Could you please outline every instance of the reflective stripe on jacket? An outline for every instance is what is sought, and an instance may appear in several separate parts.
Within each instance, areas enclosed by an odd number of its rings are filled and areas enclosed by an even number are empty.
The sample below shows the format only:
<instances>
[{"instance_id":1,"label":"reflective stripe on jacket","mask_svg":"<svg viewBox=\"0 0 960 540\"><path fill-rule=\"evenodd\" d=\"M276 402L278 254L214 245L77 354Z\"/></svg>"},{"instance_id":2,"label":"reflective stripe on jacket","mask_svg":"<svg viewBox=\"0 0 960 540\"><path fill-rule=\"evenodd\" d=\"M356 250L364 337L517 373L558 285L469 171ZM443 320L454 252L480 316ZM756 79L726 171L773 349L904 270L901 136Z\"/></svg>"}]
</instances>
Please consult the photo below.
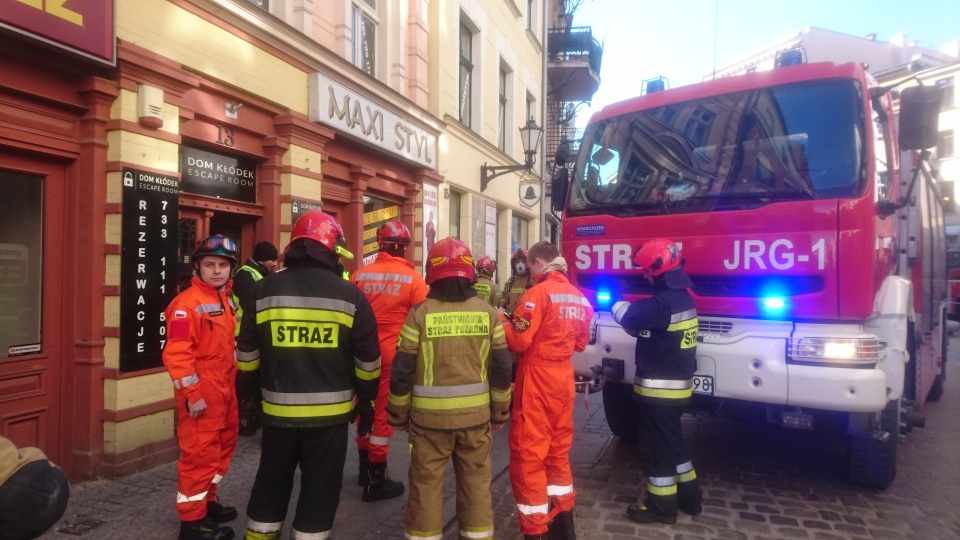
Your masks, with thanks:
<instances>
[{"instance_id":1,"label":"reflective stripe on jacket","mask_svg":"<svg viewBox=\"0 0 960 540\"><path fill-rule=\"evenodd\" d=\"M259 270L256 266L261 266L251 259L238 269L234 276L234 285L232 294L232 298L236 307L236 313L237 323L235 333L235 337L239 335L240 331L240 323L242 319L242 301L246 295L252 292L252 286L264 277L264 273ZM252 284L247 280L241 272L248 274L252 279Z\"/></svg>"},{"instance_id":2,"label":"reflective stripe on jacket","mask_svg":"<svg viewBox=\"0 0 960 540\"><path fill-rule=\"evenodd\" d=\"M632 303L620 321L623 328L637 337L635 359L637 366L634 384L634 398L640 401L669 405L684 406L691 400L693 374L695 370L698 327L697 312L692 298L686 290L664 289L656 292L652 297Z\"/></svg>"},{"instance_id":3,"label":"reflective stripe on jacket","mask_svg":"<svg viewBox=\"0 0 960 540\"><path fill-rule=\"evenodd\" d=\"M509 349L520 353L520 361L543 359L569 362L573 353L583 351L589 340L589 325L593 315L593 310L588 300L571 284L561 271L552 271L538 276L539 282L521 297L511 319L503 319Z\"/></svg>"},{"instance_id":4,"label":"reflective stripe on jacket","mask_svg":"<svg viewBox=\"0 0 960 540\"><path fill-rule=\"evenodd\" d=\"M405 425L408 420L419 427L436 430L469 429L483 425L492 420L501 423L509 419L511 363L497 311L477 296L461 302L445 302L431 298L415 306L407 318L400 335L400 344L393 365L388 407L389 421L392 425Z\"/></svg>"},{"instance_id":5,"label":"reflective stripe on jacket","mask_svg":"<svg viewBox=\"0 0 960 540\"><path fill-rule=\"evenodd\" d=\"M534 286L535 282L533 278L528 274L522 275L514 275L507 280L502 291L500 304L504 309L506 313L512 314L518 306L518 302L521 296L529 289Z\"/></svg>"},{"instance_id":6,"label":"reflective stripe on jacket","mask_svg":"<svg viewBox=\"0 0 960 540\"><path fill-rule=\"evenodd\" d=\"M201 399L200 384L201 377L210 378L207 382L214 384L218 388L222 386L232 388L235 363L235 349L234 334L236 321L232 299L228 296L232 282L228 282L222 291L218 291L194 275L189 287L172 300L164 313L166 321L166 342L162 355L163 362L171 377L175 391L182 393L190 403L195 403Z\"/></svg>"},{"instance_id":7,"label":"reflective stripe on jacket","mask_svg":"<svg viewBox=\"0 0 960 540\"><path fill-rule=\"evenodd\" d=\"M238 362L244 366L239 375L240 400L256 399L258 393L263 394L263 424L281 427L313 427L344 423L350 419L354 398L373 402L377 392L380 370L380 354L375 317L370 305L360 290L329 269L318 266L295 266L262 281L256 289L254 312L245 312L238 343Z\"/></svg>"},{"instance_id":8,"label":"reflective stripe on jacket","mask_svg":"<svg viewBox=\"0 0 960 540\"><path fill-rule=\"evenodd\" d=\"M477 292L479 297L491 305L495 307L499 306L501 295L501 290L498 285L485 275L478 275L473 287Z\"/></svg>"},{"instance_id":9,"label":"reflective stripe on jacket","mask_svg":"<svg viewBox=\"0 0 960 540\"><path fill-rule=\"evenodd\" d=\"M362 268L354 274L353 281L363 291L370 303L376 316L381 353L385 363L392 361L402 327L412 307L426 299L428 288L422 276L414 270L413 264L403 258L382 252L377 254L374 262Z\"/></svg>"}]
</instances>

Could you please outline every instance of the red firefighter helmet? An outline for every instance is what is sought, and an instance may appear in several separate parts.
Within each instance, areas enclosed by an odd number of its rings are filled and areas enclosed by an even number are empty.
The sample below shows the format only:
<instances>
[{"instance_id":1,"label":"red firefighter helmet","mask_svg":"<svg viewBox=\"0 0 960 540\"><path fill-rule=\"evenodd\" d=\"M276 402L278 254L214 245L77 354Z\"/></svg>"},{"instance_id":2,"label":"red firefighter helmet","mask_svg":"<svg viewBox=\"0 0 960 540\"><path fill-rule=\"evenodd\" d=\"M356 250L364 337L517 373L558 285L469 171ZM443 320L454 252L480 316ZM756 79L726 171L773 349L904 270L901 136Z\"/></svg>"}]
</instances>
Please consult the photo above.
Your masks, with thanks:
<instances>
[{"instance_id":1,"label":"red firefighter helmet","mask_svg":"<svg viewBox=\"0 0 960 540\"><path fill-rule=\"evenodd\" d=\"M517 248L515 252L511 255L511 264L517 260L526 260L528 256L528 251L523 248Z\"/></svg>"},{"instance_id":2,"label":"red firefighter helmet","mask_svg":"<svg viewBox=\"0 0 960 540\"><path fill-rule=\"evenodd\" d=\"M496 261L488 256L482 256L476 263L476 267L477 271L488 276L492 276L496 269Z\"/></svg>"},{"instance_id":3,"label":"red firefighter helmet","mask_svg":"<svg viewBox=\"0 0 960 540\"><path fill-rule=\"evenodd\" d=\"M398 244L404 246L410 245L412 238L409 230L399 219L392 219L383 224L377 231L377 238L381 248L386 244Z\"/></svg>"},{"instance_id":4,"label":"red firefighter helmet","mask_svg":"<svg viewBox=\"0 0 960 540\"><path fill-rule=\"evenodd\" d=\"M236 244L231 240L219 234L206 237L200 240L196 245L191 257L191 261L196 262L202 257L214 255L224 257L230 259L233 266L239 265L239 259Z\"/></svg>"},{"instance_id":5,"label":"red firefighter helmet","mask_svg":"<svg viewBox=\"0 0 960 540\"><path fill-rule=\"evenodd\" d=\"M635 267L649 271L652 276L657 276L679 267L681 263L680 250L676 243L670 240L669 239L654 239L643 243L634 254L632 259Z\"/></svg>"},{"instance_id":6,"label":"red firefighter helmet","mask_svg":"<svg viewBox=\"0 0 960 540\"><path fill-rule=\"evenodd\" d=\"M293 242L302 238L307 238L319 242L334 253L339 239L342 238L342 228L335 218L319 210L311 210L299 218L293 226L290 242L284 251L288 251Z\"/></svg>"},{"instance_id":7,"label":"red firefighter helmet","mask_svg":"<svg viewBox=\"0 0 960 540\"><path fill-rule=\"evenodd\" d=\"M466 244L455 238L449 237L436 242L429 252L428 256L427 283L431 284L440 279L451 277L459 277L466 278L472 281L475 275L472 255Z\"/></svg>"}]
</instances>

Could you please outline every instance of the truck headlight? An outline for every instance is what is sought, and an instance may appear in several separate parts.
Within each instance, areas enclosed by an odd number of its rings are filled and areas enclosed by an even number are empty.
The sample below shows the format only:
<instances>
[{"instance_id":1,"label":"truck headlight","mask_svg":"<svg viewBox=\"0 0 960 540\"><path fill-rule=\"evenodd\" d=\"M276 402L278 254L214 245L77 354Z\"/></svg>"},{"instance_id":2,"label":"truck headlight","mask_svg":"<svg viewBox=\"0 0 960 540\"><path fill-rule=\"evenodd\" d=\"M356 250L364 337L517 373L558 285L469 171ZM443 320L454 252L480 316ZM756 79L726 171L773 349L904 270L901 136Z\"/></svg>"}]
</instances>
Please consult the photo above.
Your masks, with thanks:
<instances>
[{"instance_id":1,"label":"truck headlight","mask_svg":"<svg viewBox=\"0 0 960 540\"><path fill-rule=\"evenodd\" d=\"M788 357L796 361L809 362L819 362L869 364L874 364L882 358L883 348L878 338L811 338L790 339L788 343Z\"/></svg>"}]
</instances>

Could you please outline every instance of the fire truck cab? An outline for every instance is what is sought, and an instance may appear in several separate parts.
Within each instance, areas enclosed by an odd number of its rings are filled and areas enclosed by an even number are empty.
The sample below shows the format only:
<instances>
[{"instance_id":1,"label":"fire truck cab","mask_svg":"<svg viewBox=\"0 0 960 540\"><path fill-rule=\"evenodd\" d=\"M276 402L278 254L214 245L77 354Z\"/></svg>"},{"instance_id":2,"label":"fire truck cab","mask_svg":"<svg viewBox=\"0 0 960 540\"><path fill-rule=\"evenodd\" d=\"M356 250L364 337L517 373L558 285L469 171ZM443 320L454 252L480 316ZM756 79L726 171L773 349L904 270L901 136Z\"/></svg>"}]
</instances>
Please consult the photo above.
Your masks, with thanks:
<instances>
[{"instance_id":1,"label":"fire truck cab","mask_svg":"<svg viewBox=\"0 0 960 540\"><path fill-rule=\"evenodd\" d=\"M722 403L755 405L773 422L800 429L813 429L824 415L842 419L849 444L849 477L859 483L886 488L895 476L900 431L923 423L915 408L943 393L947 306L946 245L941 198L924 157L937 138L937 94L926 87L904 88L899 98L899 128L890 86L882 87L858 64L817 63L797 65L650 93L606 107L591 118L570 175L564 167L553 180L554 211L563 213L561 251L569 263L571 279L595 305L590 346L574 357L575 370L587 389L601 390L608 422L614 434L628 441L638 438L631 405L636 341L614 322L609 310L614 301L641 299L653 291L631 264L632 253L648 238L669 238L680 244L698 313L697 369L692 389L695 405L716 412Z\"/></svg>"}]
</instances>

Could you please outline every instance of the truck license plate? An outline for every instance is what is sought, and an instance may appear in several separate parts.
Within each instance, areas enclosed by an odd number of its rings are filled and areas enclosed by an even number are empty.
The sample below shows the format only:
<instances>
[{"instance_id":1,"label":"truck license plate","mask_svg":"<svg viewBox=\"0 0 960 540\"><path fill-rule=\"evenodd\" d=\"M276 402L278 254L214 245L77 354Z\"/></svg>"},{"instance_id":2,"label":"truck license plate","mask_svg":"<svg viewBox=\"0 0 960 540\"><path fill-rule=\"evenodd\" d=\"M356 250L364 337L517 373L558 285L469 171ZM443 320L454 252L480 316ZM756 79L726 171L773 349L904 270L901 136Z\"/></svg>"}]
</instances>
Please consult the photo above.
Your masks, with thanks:
<instances>
[{"instance_id":1,"label":"truck license plate","mask_svg":"<svg viewBox=\"0 0 960 540\"><path fill-rule=\"evenodd\" d=\"M714 385L712 376L695 375L693 379L693 393L703 395L708 395L712 396L714 393Z\"/></svg>"}]
</instances>

